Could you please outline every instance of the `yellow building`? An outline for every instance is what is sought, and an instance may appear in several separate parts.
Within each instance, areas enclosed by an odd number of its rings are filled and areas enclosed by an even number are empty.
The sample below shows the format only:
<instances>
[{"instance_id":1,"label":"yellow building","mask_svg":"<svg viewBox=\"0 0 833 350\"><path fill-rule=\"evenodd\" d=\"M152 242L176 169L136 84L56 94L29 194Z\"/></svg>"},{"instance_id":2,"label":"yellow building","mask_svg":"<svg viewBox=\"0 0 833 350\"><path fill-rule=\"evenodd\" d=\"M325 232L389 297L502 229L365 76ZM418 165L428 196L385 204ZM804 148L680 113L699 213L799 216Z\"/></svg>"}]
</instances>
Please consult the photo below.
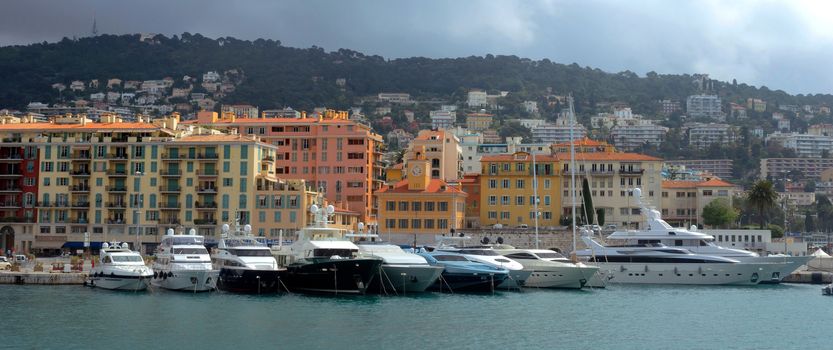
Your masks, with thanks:
<instances>
[{"instance_id":1,"label":"yellow building","mask_svg":"<svg viewBox=\"0 0 833 350\"><path fill-rule=\"evenodd\" d=\"M482 173L479 179L480 187L480 227L489 227L498 224L504 227L517 227L523 225L531 228L535 223L535 185L533 177L533 155L525 152L518 152L511 154L483 156L481 160L482 168ZM535 155L535 165L537 169L537 195L539 216L538 221L539 227L558 226L561 208L560 179L558 172L559 162L556 157L549 155Z\"/></svg>"},{"instance_id":2,"label":"yellow building","mask_svg":"<svg viewBox=\"0 0 833 350\"><path fill-rule=\"evenodd\" d=\"M486 113L470 113L466 115L466 125L468 130L473 131L482 131L490 128L492 124L493 120L493 115Z\"/></svg>"},{"instance_id":3,"label":"yellow building","mask_svg":"<svg viewBox=\"0 0 833 350\"><path fill-rule=\"evenodd\" d=\"M450 185L441 179L432 179L431 174L431 162L425 157L424 148L417 146L414 150L414 158L407 160L407 166L406 170L407 178L394 184L387 185L377 192L380 216L378 233L384 236L393 234L409 236L415 234L442 234L449 233L451 229L463 228L464 223L466 199L467 194L460 189Z\"/></svg>"}]
</instances>

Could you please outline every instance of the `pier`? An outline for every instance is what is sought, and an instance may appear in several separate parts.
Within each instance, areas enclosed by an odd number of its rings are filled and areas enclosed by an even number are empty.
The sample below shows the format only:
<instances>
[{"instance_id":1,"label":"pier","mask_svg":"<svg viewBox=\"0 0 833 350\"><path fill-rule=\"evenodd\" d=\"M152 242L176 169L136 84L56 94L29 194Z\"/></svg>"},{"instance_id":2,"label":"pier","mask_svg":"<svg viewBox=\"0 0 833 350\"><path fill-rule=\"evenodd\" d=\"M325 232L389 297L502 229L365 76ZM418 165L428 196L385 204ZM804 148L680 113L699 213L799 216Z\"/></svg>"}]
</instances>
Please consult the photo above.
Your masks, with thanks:
<instances>
[{"instance_id":1,"label":"pier","mask_svg":"<svg viewBox=\"0 0 833 350\"><path fill-rule=\"evenodd\" d=\"M49 285L82 285L87 277L87 272L60 273L40 272L8 272L4 271L0 273L0 284L26 284Z\"/></svg>"}]
</instances>

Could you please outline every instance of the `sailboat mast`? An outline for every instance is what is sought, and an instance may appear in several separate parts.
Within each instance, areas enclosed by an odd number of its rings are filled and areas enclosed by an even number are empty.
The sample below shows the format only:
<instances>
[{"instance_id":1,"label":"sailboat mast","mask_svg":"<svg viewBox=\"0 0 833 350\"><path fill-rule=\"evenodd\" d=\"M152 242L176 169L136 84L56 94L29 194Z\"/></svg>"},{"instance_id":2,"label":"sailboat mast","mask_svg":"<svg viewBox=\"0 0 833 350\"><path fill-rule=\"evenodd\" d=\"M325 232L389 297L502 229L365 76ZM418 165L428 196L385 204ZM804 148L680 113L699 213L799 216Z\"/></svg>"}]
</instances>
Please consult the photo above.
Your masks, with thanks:
<instances>
[{"instance_id":1,"label":"sailboat mast","mask_svg":"<svg viewBox=\"0 0 833 350\"><path fill-rule=\"evenodd\" d=\"M533 189L534 193L533 197L534 211L534 218L535 240L535 249L539 249L539 226L538 228L539 220L539 213L538 204L539 200L538 193L537 167L536 162L536 155L533 149L532 155L533 175Z\"/></svg>"},{"instance_id":2,"label":"sailboat mast","mask_svg":"<svg viewBox=\"0 0 833 350\"><path fill-rule=\"evenodd\" d=\"M570 169L571 177L570 188L572 227L572 250L574 254L576 251L576 209L575 176L576 171L575 164L575 154L574 133L575 115L572 94L568 98L569 105L570 121L569 135L570 143Z\"/></svg>"}]
</instances>

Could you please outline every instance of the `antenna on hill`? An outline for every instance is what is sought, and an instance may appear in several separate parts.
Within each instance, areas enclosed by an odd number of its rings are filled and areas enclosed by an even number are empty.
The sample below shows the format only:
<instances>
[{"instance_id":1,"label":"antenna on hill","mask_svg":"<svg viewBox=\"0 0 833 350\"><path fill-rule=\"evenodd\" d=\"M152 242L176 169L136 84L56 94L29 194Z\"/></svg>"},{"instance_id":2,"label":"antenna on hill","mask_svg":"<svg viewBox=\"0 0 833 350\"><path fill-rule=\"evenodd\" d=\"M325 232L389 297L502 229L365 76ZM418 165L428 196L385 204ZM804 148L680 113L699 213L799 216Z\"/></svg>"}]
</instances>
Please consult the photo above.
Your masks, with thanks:
<instances>
[{"instance_id":1,"label":"antenna on hill","mask_svg":"<svg viewBox=\"0 0 833 350\"><path fill-rule=\"evenodd\" d=\"M98 32L97 27L97 23L96 21L95 14L94 12L92 28L92 32L91 32L93 37L97 36Z\"/></svg>"}]
</instances>

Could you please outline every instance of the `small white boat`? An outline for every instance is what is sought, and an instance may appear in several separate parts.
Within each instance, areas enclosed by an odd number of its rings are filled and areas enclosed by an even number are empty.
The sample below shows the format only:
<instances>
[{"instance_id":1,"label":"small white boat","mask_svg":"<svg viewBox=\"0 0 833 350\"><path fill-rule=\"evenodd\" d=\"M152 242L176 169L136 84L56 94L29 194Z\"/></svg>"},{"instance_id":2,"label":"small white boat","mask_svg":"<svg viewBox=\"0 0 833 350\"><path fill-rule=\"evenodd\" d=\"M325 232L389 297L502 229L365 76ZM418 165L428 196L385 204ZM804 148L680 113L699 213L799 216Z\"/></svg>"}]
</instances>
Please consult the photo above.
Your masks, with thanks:
<instances>
[{"instance_id":1,"label":"small white boat","mask_svg":"<svg viewBox=\"0 0 833 350\"><path fill-rule=\"evenodd\" d=\"M91 270L89 278L86 283L91 286L105 289L116 290L141 291L147 289L149 281L153 276L153 271L147 267L141 255L137 252L130 250L128 243L114 243L112 244L104 243L100 251L99 263Z\"/></svg>"},{"instance_id":2,"label":"small white boat","mask_svg":"<svg viewBox=\"0 0 833 350\"><path fill-rule=\"evenodd\" d=\"M531 273L524 283L524 287L543 288L583 288L597 273L600 267L587 265L580 263L574 264L567 261L564 256L552 250L534 249L496 248L496 252L521 264L523 268Z\"/></svg>"}]
</instances>

